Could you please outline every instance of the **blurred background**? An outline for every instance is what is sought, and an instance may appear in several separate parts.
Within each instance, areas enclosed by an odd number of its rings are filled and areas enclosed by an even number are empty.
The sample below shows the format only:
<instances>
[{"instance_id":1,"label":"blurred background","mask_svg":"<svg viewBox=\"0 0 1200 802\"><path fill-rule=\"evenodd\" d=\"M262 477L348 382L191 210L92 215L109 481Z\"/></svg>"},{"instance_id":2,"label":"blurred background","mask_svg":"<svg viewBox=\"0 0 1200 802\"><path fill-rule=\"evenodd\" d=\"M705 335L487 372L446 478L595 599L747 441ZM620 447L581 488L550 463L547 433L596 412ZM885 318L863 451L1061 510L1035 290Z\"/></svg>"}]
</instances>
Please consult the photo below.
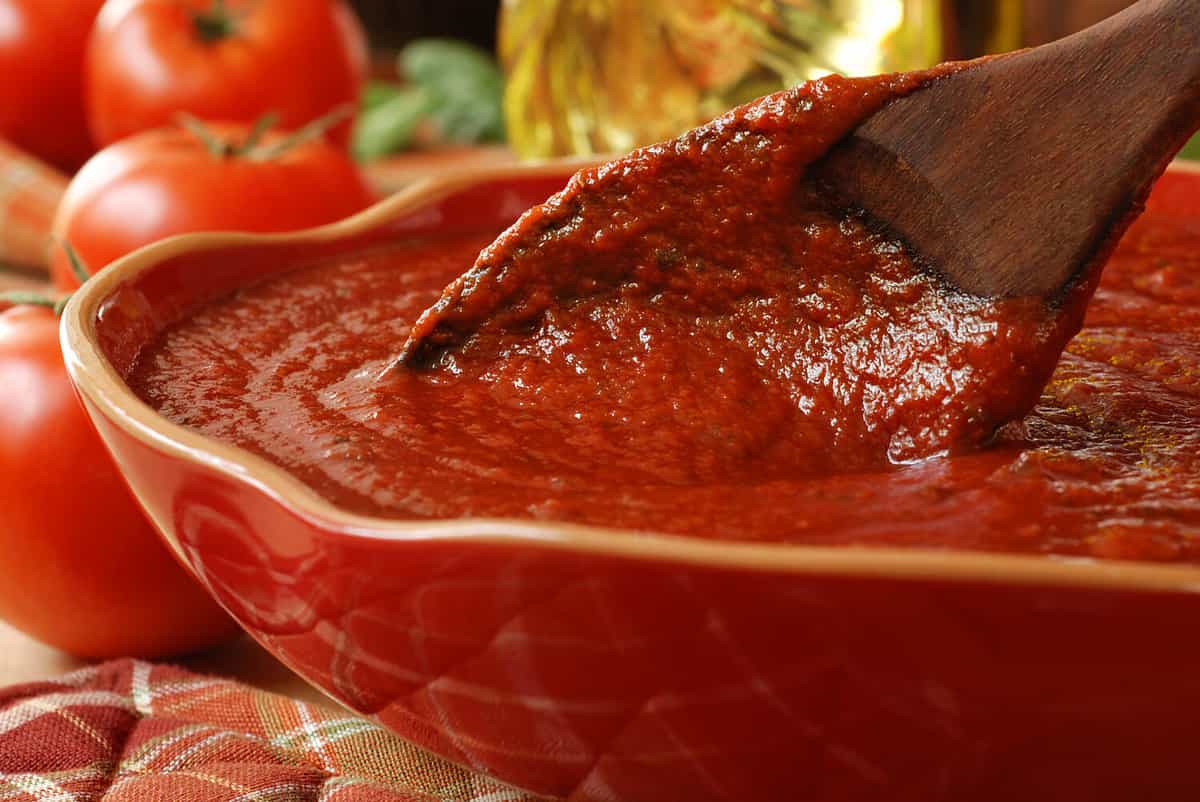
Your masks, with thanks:
<instances>
[{"instance_id":1,"label":"blurred background","mask_svg":"<svg viewBox=\"0 0 1200 802\"><path fill-rule=\"evenodd\" d=\"M417 105L410 94L405 102L384 89L370 96L359 154L369 158L407 149L466 142L506 141L516 155L527 158L617 152L673 136L732 107L779 88L828 73L864 74L924 67L949 59L968 58L1043 43L1077 31L1124 8L1131 0L709 0L445 0L398 3L393 0L356 0L355 5L372 35L377 78L404 80L403 58L397 75L395 55L413 42L431 37L459 39L497 56L506 79L500 123L481 120L463 130L431 130L409 119ZM389 99L393 105L371 118L371 110Z\"/></svg>"},{"instance_id":2,"label":"blurred background","mask_svg":"<svg viewBox=\"0 0 1200 802\"><path fill-rule=\"evenodd\" d=\"M393 0L355 0L354 4L366 23L376 46L382 49L397 49L413 39L428 36L456 36L489 49L494 48L496 26L501 4L500 0L410 0L404 3ZM1014 15L1020 19L1021 41L1029 44L1048 41L1086 26L1125 7L1132 0L1002 0L996 3L985 0L954 0L946 4L947 10L963 21L968 46L978 49L986 40L987 32L997 18ZM817 1L795 5L833 6L838 4ZM869 9L879 4L860 1L859 6Z\"/></svg>"}]
</instances>

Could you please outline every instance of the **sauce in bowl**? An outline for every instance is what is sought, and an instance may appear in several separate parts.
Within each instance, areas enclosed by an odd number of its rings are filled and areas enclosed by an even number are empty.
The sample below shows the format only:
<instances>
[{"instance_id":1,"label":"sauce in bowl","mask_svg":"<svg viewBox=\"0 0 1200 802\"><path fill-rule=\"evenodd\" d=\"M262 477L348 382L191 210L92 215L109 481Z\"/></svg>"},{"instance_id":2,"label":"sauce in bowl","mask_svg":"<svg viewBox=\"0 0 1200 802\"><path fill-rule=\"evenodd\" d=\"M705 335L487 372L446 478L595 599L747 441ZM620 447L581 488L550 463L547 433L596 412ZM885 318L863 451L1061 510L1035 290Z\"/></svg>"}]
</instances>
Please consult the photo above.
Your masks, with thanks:
<instances>
[{"instance_id":1,"label":"sauce in bowl","mask_svg":"<svg viewBox=\"0 0 1200 802\"><path fill-rule=\"evenodd\" d=\"M583 405L576 435L539 411L546 393L579 398L569 373L531 387L518 370L500 371L487 381L437 373L416 375L403 387L375 380L414 320L497 232L408 242L299 269L210 304L166 331L142 353L128 379L138 395L170 419L257 453L286 468L329 500L350 511L396 518L506 517L587 523L705 538L814 544L897 545L1164 561L1200 561L1200 220L1158 208L1135 224L1108 265L1081 333L1071 342L1032 412L979 451L926 461L823 473L802 462L762 467L755 457L697 467L695 416L685 415L678 428L630 427L628 448L608 435L603 417ZM694 400L710 416L744 420L746 432L768 425L741 396L715 394ZM650 384L634 404L698 392L699 383L683 388ZM672 454L693 454L685 471Z\"/></svg>"}]
</instances>

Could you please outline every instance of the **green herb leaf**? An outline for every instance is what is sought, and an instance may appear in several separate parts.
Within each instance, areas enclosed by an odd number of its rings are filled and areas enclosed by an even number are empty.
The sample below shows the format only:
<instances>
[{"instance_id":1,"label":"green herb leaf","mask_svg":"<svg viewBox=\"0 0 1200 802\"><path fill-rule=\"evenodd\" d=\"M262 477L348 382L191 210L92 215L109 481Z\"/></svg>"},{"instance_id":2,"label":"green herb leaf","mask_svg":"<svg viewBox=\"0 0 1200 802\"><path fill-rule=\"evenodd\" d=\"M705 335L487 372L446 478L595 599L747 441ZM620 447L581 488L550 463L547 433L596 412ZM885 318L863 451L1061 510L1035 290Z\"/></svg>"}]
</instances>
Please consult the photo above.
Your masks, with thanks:
<instances>
[{"instance_id":1,"label":"green herb leaf","mask_svg":"<svg viewBox=\"0 0 1200 802\"><path fill-rule=\"evenodd\" d=\"M404 87L394 82L373 80L365 84L361 103L363 111L368 111L377 107L403 93Z\"/></svg>"},{"instance_id":2,"label":"green herb leaf","mask_svg":"<svg viewBox=\"0 0 1200 802\"><path fill-rule=\"evenodd\" d=\"M1180 155L1181 158L1200 161L1200 135L1190 141L1183 149Z\"/></svg>"},{"instance_id":3,"label":"green herb leaf","mask_svg":"<svg viewBox=\"0 0 1200 802\"><path fill-rule=\"evenodd\" d=\"M364 90L359 119L355 130L353 150L358 159L367 160L379 158L409 146L420 124L428 119L443 140L460 144L504 140L503 103L503 76L493 57L485 51L463 42L447 39L422 39L411 43L399 54L398 69L406 84L381 81L368 82Z\"/></svg>"},{"instance_id":4,"label":"green herb leaf","mask_svg":"<svg viewBox=\"0 0 1200 802\"><path fill-rule=\"evenodd\" d=\"M503 106L503 74L490 54L467 43L444 39L425 39L412 42L399 55L399 70L411 83L424 89L431 95L433 104L429 115L446 140L461 143L504 140Z\"/></svg>"},{"instance_id":5,"label":"green herb leaf","mask_svg":"<svg viewBox=\"0 0 1200 802\"><path fill-rule=\"evenodd\" d=\"M431 94L417 87L408 87L394 93L390 98L360 113L354 133L353 152L358 159L366 161L382 157L407 147L420 123L428 114L432 106Z\"/></svg>"}]
</instances>

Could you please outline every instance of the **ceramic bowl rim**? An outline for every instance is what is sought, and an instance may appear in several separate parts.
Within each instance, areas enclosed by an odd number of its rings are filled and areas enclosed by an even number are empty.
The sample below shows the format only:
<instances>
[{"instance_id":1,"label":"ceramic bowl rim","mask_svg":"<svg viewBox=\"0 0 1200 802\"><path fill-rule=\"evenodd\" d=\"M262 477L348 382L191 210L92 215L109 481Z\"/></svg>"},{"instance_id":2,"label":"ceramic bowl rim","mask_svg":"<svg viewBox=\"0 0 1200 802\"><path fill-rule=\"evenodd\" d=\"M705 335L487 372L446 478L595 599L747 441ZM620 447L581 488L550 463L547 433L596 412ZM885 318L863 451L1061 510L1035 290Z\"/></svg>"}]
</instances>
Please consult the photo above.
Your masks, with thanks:
<instances>
[{"instance_id":1,"label":"ceramic bowl rim","mask_svg":"<svg viewBox=\"0 0 1200 802\"><path fill-rule=\"evenodd\" d=\"M1200 566L954 550L884 547L833 547L709 540L597 526L494 518L396 520L353 514L333 505L283 469L265 459L168 421L134 395L102 352L97 339L96 318L103 303L117 288L157 265L185 253L264 244L324 243L359 234L478 182L567 174L591 161L559 160L447 174L420 182L341 222L294 233L269 235L207 233L184 235L159 242L121 259L87 283L68 303L62 317L61 338L67 368L78 392L108 420L129 435L159 451L210 468L271 497L298 516L337 536L385 540L416 541L439 540L565 550L589 556L682 564L734 571L1046 586L1072 586L1114 590L1200 592ZM1200 175L1200 164L1175 163L1170 170Z\"/></svg>"}]
</instances>

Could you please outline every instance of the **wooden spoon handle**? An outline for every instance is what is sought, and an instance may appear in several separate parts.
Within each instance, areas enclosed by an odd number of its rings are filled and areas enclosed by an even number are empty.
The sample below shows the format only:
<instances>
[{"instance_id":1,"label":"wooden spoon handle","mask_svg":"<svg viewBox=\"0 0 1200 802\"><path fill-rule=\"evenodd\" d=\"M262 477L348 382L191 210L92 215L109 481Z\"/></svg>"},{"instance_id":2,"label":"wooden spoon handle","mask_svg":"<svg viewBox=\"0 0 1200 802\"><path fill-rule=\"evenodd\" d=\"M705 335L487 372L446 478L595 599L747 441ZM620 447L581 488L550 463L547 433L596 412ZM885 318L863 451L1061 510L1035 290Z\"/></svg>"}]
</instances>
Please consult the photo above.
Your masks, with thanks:
<instances>
[{"instance_id":1,"label":"wooden spoon handle","mask_svg":"<svg viewBox=\"0 0 1200 802\"><path fill-rule=\"evenodd\" d=\"M1129 9L1076 36L1027 53L1035 65L1041 63L1056 71L1070 70L1064 78L1094 83L1098 90L1079 93L1084 100L1096 99L1095 112L1082 118L1094 124L1108 118L1113 125L1109 139L1120 145L1120 133L1127 132L1134 137L1123 150L1131 155L1141 149L1145 160L1155 161L1163 157L1159 152L1174 142L1183 143L1200 123L1200 3L1195 0L1142 0ZM1106 86L1111 92L1098 91Z\"/></svg>"},{"instance_id":2,"label":"wooden spoon handle","mask_svg":"<svg viewBox=\"0 0 1200 802\"><path fill-rule=\"evenodd\" d=\"M862 208L887 225L954 285L977 295L1058 297L1075 279L1099 265L1144 203L1153 182L1200 124L1200 0L1144 0L1085 32L1043 47L981 61L888 105L864 124L825 161L821 176L846 203Z\"/></svg>"}]
</instances>

